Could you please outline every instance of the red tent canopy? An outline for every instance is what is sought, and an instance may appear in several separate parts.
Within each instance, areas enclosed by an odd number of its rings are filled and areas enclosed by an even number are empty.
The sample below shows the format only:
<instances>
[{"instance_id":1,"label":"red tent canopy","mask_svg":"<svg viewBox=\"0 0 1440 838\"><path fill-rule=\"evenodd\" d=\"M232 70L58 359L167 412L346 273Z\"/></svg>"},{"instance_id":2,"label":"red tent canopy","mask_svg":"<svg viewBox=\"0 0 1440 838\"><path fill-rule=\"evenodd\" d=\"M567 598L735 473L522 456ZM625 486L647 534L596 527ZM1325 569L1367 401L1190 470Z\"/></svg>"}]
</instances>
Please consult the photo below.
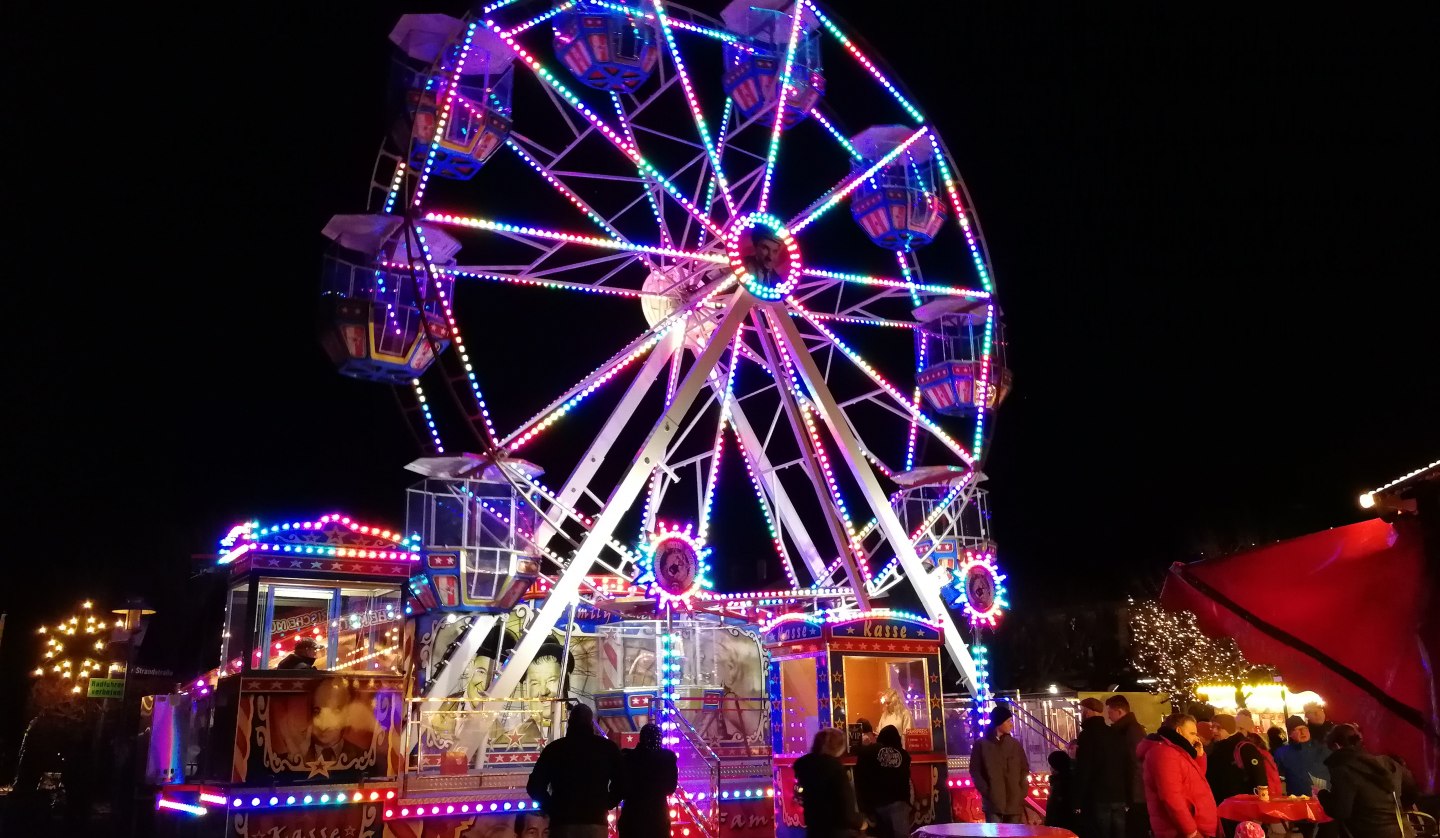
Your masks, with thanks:
<instances>
[{"instance_id":1,"label":"red tent canopy","mask_svg":"<svg viewBox=\"0 0 1440 838\"><path fill-rule=\"evenodd\" d=\"M1194 611L1202 630L1213 636L1232 636L1248 659L1276 667L1290 685L1322 694L1331 720L1358 724L1369 750L1403 757L1423 787L1434 793L1440 773L1440 703L1435 667L1440 664L1440 587L1427 563L1419 526L1412 518L1393 525L1377 519L1312 534L1220 559L1173 566L1160 598L1166 607Z\"/></svg>"}]
</instances>

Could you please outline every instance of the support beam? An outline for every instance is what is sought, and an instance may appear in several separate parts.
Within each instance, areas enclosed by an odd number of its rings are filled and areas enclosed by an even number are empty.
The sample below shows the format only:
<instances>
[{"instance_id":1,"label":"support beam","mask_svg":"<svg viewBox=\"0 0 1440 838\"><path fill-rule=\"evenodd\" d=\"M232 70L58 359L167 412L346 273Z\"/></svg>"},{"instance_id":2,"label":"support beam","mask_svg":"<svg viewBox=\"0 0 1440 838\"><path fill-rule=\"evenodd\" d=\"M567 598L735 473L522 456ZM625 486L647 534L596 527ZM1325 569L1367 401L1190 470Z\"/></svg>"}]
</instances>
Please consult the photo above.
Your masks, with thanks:
<instances>
[{"instance_id":1,"label":"support beam","mask_svg":"<svg viewBox=\"0 0 1440 838\"><path fill-rule=\"evenodd\" d=\"M912 583L927 614L942 627L945 645L963 675L972 694L978 694L978 679L974 662L935 587L930 581L908 535L891 505L886 494L864 456L862 447L846 420L812 356L804 348L803 339L794 321L783 312L766 311L768 318L774 329L782 336L799 373L820 409L821 416L837 443L840 453L856 480L879 525Z\"/></svg>"},{"instance_id":2,"label":"support beam","mask_svg":"<svg viewBox=\"0 0 1440 838\"><path fill-rule=\"evenodd\" d=\"M770 499L772 511L795 542L802 559L814 580L819 581L823 578L827 563L820 555L789 498L778 473L764 451L762 441L749 421L740 400L735 399L731 408L731 423L741 438L746 455L752 459L751 467Z\"/></svg>"},{"instance_id":3,"label":"support beam","mask_svg":"<svg viewBox=\"0 0 1440 838\"><path fill-rule=\"evenodd\" d=\"M765 324L766 319L772 323L777 320L790 320L786 315L773 316L771 311L756 311L755 317L759 341L776 380L780 400L806 461L803 468L810 480L820 502L823 516L837 548L837 554L846 572L861 608L868 608L868 589L843 522L821 474L817 473L815 464L819 462L819 455L807 430L801 407L787 381L781 377L789 376L779 354L787 350ZM816 585L826 585L828 581L823 569L814 579Z\"/></svg>"},{"instance_id":4,"label":"support beam","mask_svg":"<svg viewBox=\"0 0 1440 838\"><path fill-rule=\"evenodd\" d=\"M660 372L682 345L686 329L684 323L678 323L671 330L651 352L617 406L612 412L574 470L556 495L558 500L572 509L578 509L578 504L593 477L605 460L616 439L633 416L635 410L658 378ZM552 504L535 532L535 544L545 547L556 531L550 522L561 519L560 506Z\"/></svg>"},{"instance_id":5,"label":"support beam","mask_svg":"<svg viewBox=\"0 0 1440 838\"><path fill-rule=\"evenodd\" d=\"M607 500L595 523L558 580L488 694L493 697L509 697L548 633L577 597L581 583L621 520L639 496L654 468L664 463L670 443L679 432L683 420L726 350L736 338L739 328L756 301L745 289L737 289L731 298L727 312L703 351L683 379L669 406L652 428L625 475Z\"/></svg>"}]
</instances>

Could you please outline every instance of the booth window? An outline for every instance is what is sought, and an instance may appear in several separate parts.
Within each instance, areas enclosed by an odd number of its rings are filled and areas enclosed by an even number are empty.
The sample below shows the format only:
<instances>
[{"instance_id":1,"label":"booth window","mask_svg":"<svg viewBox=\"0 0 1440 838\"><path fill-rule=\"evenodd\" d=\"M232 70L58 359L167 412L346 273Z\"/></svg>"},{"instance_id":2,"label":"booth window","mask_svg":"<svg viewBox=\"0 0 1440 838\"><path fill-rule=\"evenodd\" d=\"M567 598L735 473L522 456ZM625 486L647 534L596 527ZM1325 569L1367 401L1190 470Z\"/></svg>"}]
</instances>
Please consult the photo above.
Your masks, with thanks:
<instances>
[{"instance_id":1,"label":"booth window","mask_svg":"<svg viewBox=\"0 0 1440 838\"><path fill-rule=\"evenodd\" d=\"M386 675L403 674L404 668L400 652L403 621L403 608L398 585L351 581L311 581L263 578L258 581L256 602L248 603L248 586L239 585L231 590L225 640L226 673L240 672L246 637L253 636L253 652L243 668L250 670L274 670L302 638L314 639L320 648L315 667L332 671L352 671Z\"/></svg>"},{"instance_id":2,"label":"booth window","mask_svg":"<svg viewBox=\"0 0 1440 838\"><path fill-rule=\"evenodd\" d=\"M810 656L779 660L782 712L782 725L781 750L783 754L794 755L808 752L814 736L820 728L821 723L818 705L817 657Z\"/></svg>"}]
</instances>

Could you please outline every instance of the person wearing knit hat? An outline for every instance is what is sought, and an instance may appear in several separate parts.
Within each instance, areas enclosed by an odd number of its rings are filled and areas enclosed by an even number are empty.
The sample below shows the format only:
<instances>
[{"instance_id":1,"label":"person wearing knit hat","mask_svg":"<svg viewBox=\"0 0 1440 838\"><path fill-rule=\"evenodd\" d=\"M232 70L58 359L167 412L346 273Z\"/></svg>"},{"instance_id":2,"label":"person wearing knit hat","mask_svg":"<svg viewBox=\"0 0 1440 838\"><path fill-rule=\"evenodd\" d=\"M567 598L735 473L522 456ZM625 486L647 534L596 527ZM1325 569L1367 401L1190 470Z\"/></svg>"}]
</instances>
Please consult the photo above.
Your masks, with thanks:
<instances>
[{"instance_id":1,"label":"person wearing knit hat","mask_svg":"<svg viewBox=\"0 0 1440 838\"><path fill-rule=\"evenodd\" d=\"M1224 734L1213 743L1207 756L1206 777L1217 804L1235 796L1255 793L1259 788L1269 789L1269 779L1265 765L1267 755L1241 731L1234 715L1218 714L1212 718L1212 724ZM1236 822L1221 818L1221 826L1226 836L1233 836Z\"/></svg>"},{"instance_id":2,"label":"person wearing knit hat","mask_svg":"<svg viewBox=\"0 0 1440 838\"><path fill-rule=\"evenodd\" d=\"M1104 704L1097 698L1092 696L1084 699L1079 702L1082 713L1082 718L1088 718L1089 714L1102 715L1104 711ZM1089 711L1088 713L1082 711Z\"/></svg>"},{"instance_id":3,"label":"person wearing knit hat","mask_svg":"<svg viewBox=\"0 0 1440 838\"><path fill-rule=\"evenodd\" d=\"M1013 712L1007 704L998 701L989 715L989 722L984 733L973 745L970 764L971 777L980 796L986 820L991 823L1023 823L1027 786L1028 761L1023 748L1011 733L1014 726Z\"/></svg>"},{"instance_id":4,"label":"person wearing knit hat","mask_svg":"<svg viewBox=\"0 0 1440 838\"><path fill-rule=\"evenodd\" d=\"M1287 795L1313 795L1317 789L1329 787L1330 773L1325 763L1328 752L1325 744L1314 737L1307 720L1298 714L1286 719L1289 740L1285 745L1275 750L1274 759L1284 779Z\"/></svg>"}]
</instances>

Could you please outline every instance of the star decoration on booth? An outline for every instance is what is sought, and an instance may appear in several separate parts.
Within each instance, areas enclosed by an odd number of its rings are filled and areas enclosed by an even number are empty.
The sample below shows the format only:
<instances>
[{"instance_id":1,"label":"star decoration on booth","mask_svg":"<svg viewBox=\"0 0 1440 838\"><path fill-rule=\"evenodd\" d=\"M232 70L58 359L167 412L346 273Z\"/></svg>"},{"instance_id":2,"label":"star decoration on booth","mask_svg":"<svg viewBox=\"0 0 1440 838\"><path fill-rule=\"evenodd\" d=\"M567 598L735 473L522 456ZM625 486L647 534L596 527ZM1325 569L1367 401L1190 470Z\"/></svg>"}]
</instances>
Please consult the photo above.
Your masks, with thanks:
<instances>
[{"instance_id":1,"label":"star decoration on booth","mask_svg":"<svg viewBox=\"0 0 1440 838\"><path fill-rule=\"evenodd\" d=\"M304 763L305 767L310 770L307 780L318 776L328 778L330 777L329 770L333 763L326 761L322 756L317 756L314 760Z\"/></svg>"}]
</instances>

